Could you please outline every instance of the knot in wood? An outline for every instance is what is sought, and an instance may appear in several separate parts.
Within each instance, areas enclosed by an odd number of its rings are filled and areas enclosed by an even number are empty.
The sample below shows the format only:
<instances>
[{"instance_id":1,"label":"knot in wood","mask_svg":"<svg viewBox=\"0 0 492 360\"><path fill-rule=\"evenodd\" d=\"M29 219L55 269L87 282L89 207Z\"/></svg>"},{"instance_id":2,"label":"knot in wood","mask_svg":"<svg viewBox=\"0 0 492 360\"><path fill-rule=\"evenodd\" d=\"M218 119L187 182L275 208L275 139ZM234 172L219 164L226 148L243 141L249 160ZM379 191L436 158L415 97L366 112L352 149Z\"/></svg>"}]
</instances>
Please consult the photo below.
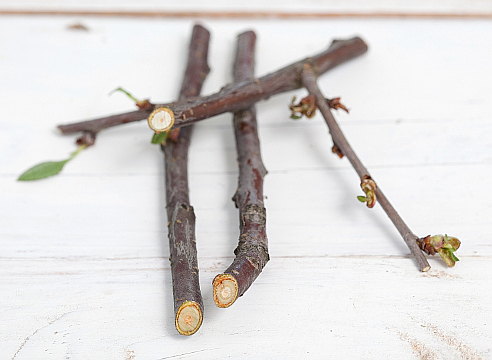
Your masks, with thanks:
<instances>
[{"instance_id":1,"label":"knot in wood","mask_svg":"<svg viewBox=\"0 0 492 360\"><path fill-rule=\"evenodd\" d=\"M265 225L266 223L266 212L265 208L257 205L251 204L250 205L246 205L242 210L242 216L243 222L249 222L254 223L260 225Z\"/></svg>"},{"instance_id":2,"label":"knot in wood","mask_svg":"<svg viewBox=\"0 0 492 360\"><path fill-rule=\"evenodd\" d=\"M261 271L269 260L269 254L267 248L265 244L261 242L244 242L240 241L237 247L234 252L237 257L242 257L247 259L256 270Z\"/></svg>"}]
</instances>

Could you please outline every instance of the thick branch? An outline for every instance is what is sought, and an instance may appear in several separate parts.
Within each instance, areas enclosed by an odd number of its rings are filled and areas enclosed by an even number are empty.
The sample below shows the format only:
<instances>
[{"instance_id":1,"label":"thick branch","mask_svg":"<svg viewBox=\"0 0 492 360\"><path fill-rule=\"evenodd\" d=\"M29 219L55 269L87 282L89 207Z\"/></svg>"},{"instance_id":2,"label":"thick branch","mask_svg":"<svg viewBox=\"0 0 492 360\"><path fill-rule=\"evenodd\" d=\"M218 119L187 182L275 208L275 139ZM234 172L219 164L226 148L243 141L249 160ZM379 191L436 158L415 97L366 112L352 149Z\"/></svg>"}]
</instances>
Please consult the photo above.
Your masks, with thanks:
<instances>
[{"instance_id":1,"label":"thick branch","mask_svg":"<svg viewBox=\"0 0 492 360\"><path fill-rule=\"evenodd\" d=\"M233 262L223 274L217 275L213 282L213 291L215 304L220 307L227 307L233 304L238 297L243 295L259 275L269 259L266 231L266 213L263 201L263 179L267 172L261 159L255 107L251 107L234 113L234 126L239 168L238 188L233 200L239 210L240 226L239 244L235 251L236 256ZM238 82L254 79L254 52L256 36L252 30L238 35L236 59L234 70L234 80Z\"/></svg>"},{"instance_id":2,"label":"thick branch","mask_svg":"<svg viewBox=\"0 0 492 360\"><path fill-rule=\"evenodd\" d=\"M166 204L169 227L169 238L171 269L172 273L175 319L176 328L181 335L192 335L199 329L203 318L203 302L199 284L198 267L195 233L195 217L193 209L189 202L187 168L187 159L192 127L190 126L180 131L177 142L170 141L160 146L165 156ZM210 35L206 29L195 24L190 45L188 63L180 94L180 101L186 101L186 97L199 95L204 80L209 71L207 63L208 47Z\"/></svg>"},{"instance_id":3,"label":"thick branch","mask_svg":"<svg viewBox=\"0 0 492 360\"><path fill-rule=\"evenodd\" d=\"M328 104L317 84L316 77L314 70L308 64L303 71L302 80L304 85L311 95L316 98L316 104L323 116L327 124L335 146L347 157L362 181L372 179L369 173L357 156L343 134L331 112ZM379 186L375 190L376 198L403 238L409 248L411 253L415 258L421 271L426 271L431 268L421 251L417 243L418 237L414 234L410 230L382 192Z\"/></svg>"},{"instance_id":4,"label":"thick branch","mask_svg":"<svg viewBox=\"0 0 492 360\"><path fill-rule=\"evenodd\" d=\"M168 106L174 113L175 117L175 127L181 127L222 113L236 111L249 107L259 101L280 93L297 89L302 87L301 75L305 64L310 64L318 75L322 74L336 66L361 55L367 51L367 45L359 37L348 40L335 40L327 50L315 56L302 60L275 72L254 80L248 80L225 86L218 93L201 98L189 99L187 103L173 103L154 105L154 107ZM146 119L153 108L148 111L141 110L82 122L57 126L63 135L83 131L91 131L95 133L106 128L134 121Z\"/></svg>"}]
</instances>

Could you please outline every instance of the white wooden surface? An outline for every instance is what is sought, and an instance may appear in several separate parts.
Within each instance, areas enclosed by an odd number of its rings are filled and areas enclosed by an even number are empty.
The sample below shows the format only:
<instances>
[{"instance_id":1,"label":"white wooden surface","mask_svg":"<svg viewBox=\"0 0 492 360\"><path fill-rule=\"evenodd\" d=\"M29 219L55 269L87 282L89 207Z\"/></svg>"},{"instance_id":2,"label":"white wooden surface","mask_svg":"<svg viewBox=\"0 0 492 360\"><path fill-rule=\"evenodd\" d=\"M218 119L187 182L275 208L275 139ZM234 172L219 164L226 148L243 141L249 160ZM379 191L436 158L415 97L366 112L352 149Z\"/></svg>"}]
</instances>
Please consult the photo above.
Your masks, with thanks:
<instances>
[{"instance_id":1,"label":"white wooden surface","mask_svg":"<svg viewBox=\"0 0 492 360\"><path fill-rule=\"evenodd\" d=\"M141 122L101 132L94 147L81 154L57 177L37 182L21 183L14 181L21 172L39 161L62 159L75 149L73 136L61 137L54 130L56 124L130 110L133 106L122 94L106 95L120 85L139 97L162 101L174 99L179 89L193 21L72 17L35 17L1 16L0 25L0 359L401 359L492 359L491 261L492 257L490 178L492 174L492 68L492 25L491 21L357 20L314 21L220 20L203 22L213 32L209 61L212 70L203 91L211 94L230 81L235 34L251 28L258 32L257 75L262 75L325 48L332 38L360 35L370 44L369 53L319 78L328 96L341 95L352 114L338 114L343 131L402 216L418 235L449 233L464 241L457 254L461 261L450 270L438 259L430 258L431 271L420 274L396 231L379 207L369 211L355 199L360 192L357 177L347 162L331 154L331 142L322 119L290 121L287 106L293 95L303 96L303 90L281 95L257 105L264 162L269 172L265 180L271 260L249 291L228 310L214 307L210 281L231 262L238 235L237 211L230 199L235 190L237 173L230 114L198 123L190 152L191 197L197 216L197 236L205 316L202 328L193 337L182 337L174 330L164 197L162 157L157 147L150 144L151 131ZM68 30L74 23L83 23L90 31Z\"/></svg>"},{"instance_id":2,"label":"white wooden surface","mask_svg":"<svg viewBox=\"0 0 492 360\"><path fill-rule=\"evenodd\" d=\"M343 1L337 0L272 0L268 1L258 0L241 1L237 0L213 0L209 1L193 0L170 1L166 0L143 0L139 1L129 0L17 0L0 0L0 11L16 10L29 12L38 11L84 11L103 12L107 11L126 12L206 12L254 12L295 13L299 14L308 13L328 13L338 14L342 13L359 14L419 14L423 15L436 14L447 14L462 15L492 14L492 3L488 0L375 0L371 1L361 0L347 0Z\"/></svg>"}]
</instances>

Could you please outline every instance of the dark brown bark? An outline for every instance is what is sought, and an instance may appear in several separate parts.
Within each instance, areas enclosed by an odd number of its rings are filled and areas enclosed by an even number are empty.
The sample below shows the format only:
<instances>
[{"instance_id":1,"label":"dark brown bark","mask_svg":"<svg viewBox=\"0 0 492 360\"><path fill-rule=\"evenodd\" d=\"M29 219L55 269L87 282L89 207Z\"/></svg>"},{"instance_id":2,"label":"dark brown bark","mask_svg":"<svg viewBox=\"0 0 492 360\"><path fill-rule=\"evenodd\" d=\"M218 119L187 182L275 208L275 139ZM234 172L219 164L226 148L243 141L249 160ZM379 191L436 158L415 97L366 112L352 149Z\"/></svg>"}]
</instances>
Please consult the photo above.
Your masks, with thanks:
<instances>
[{"instance_id":1,"label":"dark brown bark","mask_svg":"<svg viewBox=\"0 0 492 360\"><path fill-rule=\"evenodd\" d=\"M315 56L307 58L258 79L244 81L228 85L221 89L218 93L204 97L190 99L185 103L173 103L154 105L154 107L167 106L175 113L175 127L185 126L204 119L223 113L237 111L251 106L257 102L268 98L273 95L292 90L302 87L301 74L305 64L310 64L318 75L322 74L336 66L361 55L367 51L367 46L362 39L357 37L347 40L335 40L327 50ZM91 131L95 133L106 128L134 121L146 119L151 111L136 110L132 112L81 122L63 125L59 125L58 129L64 134L68 134L83 131Z\"/></svg>"},{"instance_id":2,"label":"dark brown bark","mask_svg":"<svg viewBox=\"0 0 492 360\"><path fill-rule=\"evenodd\" d=\"M372 179L368 171L364 166L355 153L345 137L332 114L328 103L322 93L317 84L315 72L311 67L306 66L302 76L302 80L304 85L311 95L315 96L316 100L316 104L323 116L327 124L335 146L346 156L361 179ZM382 192L378 185L375 190L376 198L403 238L417 262L420 271L428 271L430 266L420 249L417 243L418 237L414 234L410 230Z\"/></svg>"},{"instance_id":3,"label":"dark brown bark","mask_svg":"<svg viewBox=\"0 0 492 360\"><path fill-rule=\"evenodd\" d=\"M233 198L236 206L239 210L240 228L239 244L235 251L236 258L223 274L218 275L214 280L214 301L218 307L228 307L249 288L261 272L269 259L266 231L266 213L263 200L263 179L267 172L261 159L259 139L257 131L256 110L253 106L234 113L234 127L239 168L238 188ZM236 59L234 67L234 81L238 82L252 80L254 76L254 53L256 36L252 30L238 35Z\"/></svg>"},{"instance_id":4,"label":"dark brown bark","mask_svg":"<svg viewBox=\"0 0 492 360\"><path fill-rule=\"evenodd\" d=\"M169 141L161 146L165 159L166 208L169 225L169 240L175 315L175 324L178 332L184 335L191 335L197 331L201 324L203 317L203 302L199 284L198 267L195 233L195 215L189 200L187 165L188 150L192 131L192 125L181 130L176 142ZM208 47L210 35L206 29L199 25L194 26L190 46L188 63L180 94L179 101L186 101L186 97L199 95L203 82L209 71L207 63Z\"/></svg>"}]
</instances>

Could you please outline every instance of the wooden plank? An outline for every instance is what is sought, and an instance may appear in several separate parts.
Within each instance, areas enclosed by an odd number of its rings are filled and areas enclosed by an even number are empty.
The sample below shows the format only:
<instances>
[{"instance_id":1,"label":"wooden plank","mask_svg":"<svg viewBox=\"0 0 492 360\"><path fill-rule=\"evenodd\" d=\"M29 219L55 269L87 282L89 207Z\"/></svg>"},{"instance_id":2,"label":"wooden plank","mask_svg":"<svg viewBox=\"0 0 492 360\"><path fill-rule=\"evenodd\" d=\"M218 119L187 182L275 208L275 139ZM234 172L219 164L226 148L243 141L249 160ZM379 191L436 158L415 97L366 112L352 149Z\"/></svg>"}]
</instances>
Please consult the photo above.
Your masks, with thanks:
<instances>
[{"instance_id":1,"label":"wooden plank","mask_svg":"<svg viewBox=\"0 0 492 360\"><path fill-rule=\"evenodd\" d=\"M189 0L178 2L164 2L156 0L147 0L138 2L106 0L101 1L89 0L82 2L76 0L54 1L45 1L19 0L15 2L3 0L0 3L0 13L9 14L41 14L57 14L61 15L74 14L84 15L91 14L103 14L107 16L137 16L154 17L158 16L173 17L194 17L198 16L221 17L258 17L277 16L287 18L307 16L317 17L324 16L328 17L347 16L375 16L382 17L389 16L410 17L429 16L465 16L482 17L486 15L490 16L492 9L490 2L483 0L470 1L462 0L419 0L415 1L405 0L392 1L388 0L381 0L369 2L361 0L340 1L330 0L317 1L311 0L300 2L293 0L276 0L267 2L255 0L249 2L218 0L205 3L194 0Z\"/></svg>"},{"instance_id":2,"label":"wooden plank","mask_svg":"<svg viewBox=\"0 0 492 360\"><path fill-rule=\"evenodd\" d=\"M212 305L210 281L227 259L200 260L206 319L200 331L193 337L184 339L175 333L172 322L162 320L172 318L171 281L167 258L144 259L96 260L71 261L67 259L12 260L1 258L2 271L7 270L16 283L0 279L3 300L0 306L3 320L0 324L3 352L17 359L100 358L109 359L163 359L168 358L215 359L219 357L249 359L260 354L267 359L292 358L315 358L338 359L342 355L348 358L409 359L486 359L490 357L492 339L489 277L490 257L466 257L460 267L450 271L438 265L426 275L415 271L409 259L388 257L355 257L273 258L252 288L229 309L219 309ZM31 319L11 325L17 319Z\"/></svg>"},{"instance_id":3,"label":"wooden plank","mask_svg":"<svg viewBox=\"0 0 492 360\"><path fill-rule=\"evenodd\" d=\"M490 139L477 135L490 131L490 125L492 89L487 79L490 69L486 60L491 55L492 40L484 36L482 46L476 46L469 39L492 30L489 22L454 22L440 23L359 21L355 27L353 22L296 22L295 31L283 23L260 22L218 23L214 32L211 55L212 73L205 86L204 93L213 93L230 80L230 32L248 25L256 27L259 34L258 73L265 74L301 57L322 49L331 37L353 36L354 27L364 34L371 47L370 53L322 77L319 81L329 96L341 96L351 110L351 115L338 114L342 126L358 151L370 145L374 152L364 152L361 156L368 165L448 163L488 163ZM7 122L2 133L2 174L17 174L37 160L31 154L38 153L40 160L61 158L73 150L73 137L59 138L52 130L58 123L108 114L131 109L131 103L121 94L105 97L111 90L122 85L140 98L149 97L153 100L172 100L175 96L182 66L179 56L165 58L165 53L159 49L153 57L145 56L147 46L142 37L150 39L157 49L171 48L182 49L191 24L185 21L176 23L132 21L132 32L127 34L120 22L98 19L87 20L91 31L86 34L65 29L72 19L23 19L20 26L18 21L7 17L0 25L5 35L13 25L18 27L17 37L2 36L1 41L6 55L0 59L2 67L10 70L2 73L0 95L7 105L0 110L3 119ZM149 133L144 124L109 130L99 136L97 157L113 150L116 156L103 164L86 155L78 160L89 159L84 172L120 173L128 169L120 163L126 159L134 159L137 166L131 172L154 171L159 158L149 156L156 151L147 146ZM266 154L272 153L277 146L301 145L316 135L316 144L324 143L323 151L329 148L329 141L324 142L325 132L319 120L295 122L288 119L288 105L293 93L275 97L259 105L262 137ZM226 161L215 165L220 166L234 158L233 142L229 133L230 115L225 115L200 123L197 147L227 151ZM324 165L303 150L299 155L309 168ZM271 171L289 166L290 159L280 158L268 165ZM211 164L204 159L209 153L197 151L198 160L195 164L213 171ZM168 82L149 81L140 75L141 68ZM34 110L36 116L23 116L17 111L27 104ZM375 127L383 140L374 142L366 133ZM282 42L284 35L300 46L271 46ZM33 131L26 134L18 118L23 119ZM18 81L22 76L30 79L28 88ZM412 139L417 136L422 139L421 146L414 146ZM57 147L42 146L56 141ZM272 145L271 136L280 135ZM39 55L35 58L29 55L33 51ZM306 92L296 91L298 98ZM459 84L459 91L455 91L454 83ZM133 145L121 146L122 141Z\"/></svg>"},{"instance_id":4,"label":"wooden plank","mask_svg":"<svg viewBox=\"0 0 492 360\"><path fill-rule=\"evenodd\" d=\"M14 182L12 177L0 179L3 190L2 200L4 205L0 211L0 228L2 252L6 257L78 257L95 256L103 258L167 256L167 248L161 244L166 242L167 226L165 210L161 204L163 197L162 174L151 175L86 177L63 175L42 183L23 184ZM267 223L272 254L285 256L348 255L358 254L405 255L408 251L393 226L379 207L369 210L355 199L361 191L355 174L351 169L339 170L289 171L268 175L265 192L268 217ZM474 166L446 167L425 167L422 175L414 176L419 168L381 169L374 173L380 184L408 224L420 236L438 233L447 233L461 238L464 242L460 253L466 255L491 255L492 249L482 234L490 216L489 203L481 201L488 188L488 178L476 174L489 171L487 167ZM237 212L231 200L236 184L236 174L193 174L190 185L192 202L197 216L197 234L199 253L208 257L232 255L238 234ZM469 186L460 188L449 187L449 179ZM412 187L417 195L405 190Z\"/></svg>"},{"instance_id":5,"label":"wooden plank","mask_svg":"<svg viewBox=\"0 0 492 360\"><path fill-rule=\"evenodd\" d=\"M1 16L0 27L0 76L0 294L0 346L6 359L95 358L99 359L236 358L298 359L309 358L487 359L491 357L490 260L492 252L488 230L491 211L488 199L492 153L490 63L490 21L353 20L321 21L210 21L206 25L212 31L211 68L203 93L213 93L229 81L234 34L252 27L258 32L258 74L264 74L325 47L332 37L347 37L359 33L370 42L370 53L322 77L319 82L329 96L342 95L352 114L337 114L343 130L384 191L413 230L420 235L447 232L464 240L455 269L446 269L438 259L430 259L431 273L419 273L398 235L380 208L369 210L355 200L360 191L356 175L346 162L331 154L331 141L321 119L290 121L287 107L293 95L303 96L303 90L281 95L257 105L264 161L270 172L266 178L267 225L272 259L251 289L230 310L215 309L211 296L211 280L230 263L238 234L237 212L230 199L236 187L237 175L230 114L197 124L190 157L191 199L196 211L198 251L206 310L203 328L194 337L183 339L173 329L165 211L163 204L162 154L149 143L150 133L144 124L134 124L101 132L95 146L78 156L57 178L31 183L14 182L19 173L39 161L62 158L74 150L74 137L61 137L52 130L59 123L132 109L130 102L121 95L105 96L111 90L121 85L139 97L152 96L152 100L171 100L176 96L192 21L125 20L65 17L39 18ZM66 29L77 21L87 25L89 32ZM165 47L175 49L173 56L166 56ZM315 325L307 328L305 318Z\"/></svg>"}]
</instances>

